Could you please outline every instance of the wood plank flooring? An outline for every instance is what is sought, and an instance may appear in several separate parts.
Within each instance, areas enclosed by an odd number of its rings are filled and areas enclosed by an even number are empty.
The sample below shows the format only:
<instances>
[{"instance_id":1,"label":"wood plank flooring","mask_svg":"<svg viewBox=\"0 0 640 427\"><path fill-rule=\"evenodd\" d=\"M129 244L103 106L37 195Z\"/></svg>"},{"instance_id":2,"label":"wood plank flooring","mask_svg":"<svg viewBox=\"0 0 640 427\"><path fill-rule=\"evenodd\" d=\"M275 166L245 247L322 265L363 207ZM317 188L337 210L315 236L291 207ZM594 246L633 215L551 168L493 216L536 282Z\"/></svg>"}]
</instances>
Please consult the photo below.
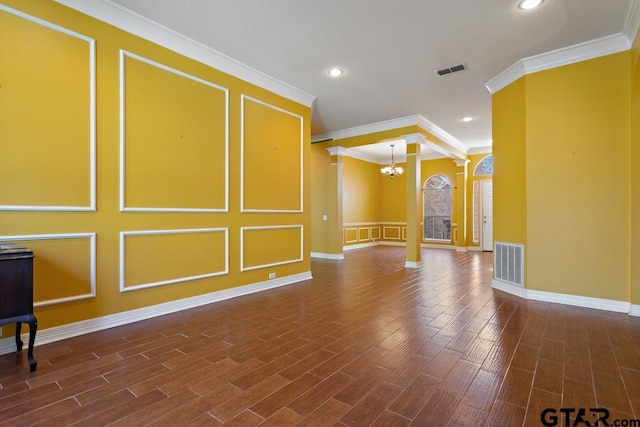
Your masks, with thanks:
<instances>
[{"instance_id":1,"label":"wood plank flooring","mask_svg":"<svg viewBox=\"0 0 640 427\"><path fill-rule=\"evenodd\" d=\"M313 280L37 347L38 371L29 374L25 353L0 356L0 424L16 426L110 425L133 426L147 425L314 426L483 426L541 425L541 412L546 408L555 409L559 425L565 425L560 408L587 408L585 419L596 420L588 408L606 408L610 413L609 421L640 418L640 320L627 315L524 300L490 289L492 256L488 253L425 249L420 269L404 269L404 248L381 246L347 252L345 261L312 260ZM568 413L572 419L580 420L578 412Z\"/></svg>"}]
</instances>

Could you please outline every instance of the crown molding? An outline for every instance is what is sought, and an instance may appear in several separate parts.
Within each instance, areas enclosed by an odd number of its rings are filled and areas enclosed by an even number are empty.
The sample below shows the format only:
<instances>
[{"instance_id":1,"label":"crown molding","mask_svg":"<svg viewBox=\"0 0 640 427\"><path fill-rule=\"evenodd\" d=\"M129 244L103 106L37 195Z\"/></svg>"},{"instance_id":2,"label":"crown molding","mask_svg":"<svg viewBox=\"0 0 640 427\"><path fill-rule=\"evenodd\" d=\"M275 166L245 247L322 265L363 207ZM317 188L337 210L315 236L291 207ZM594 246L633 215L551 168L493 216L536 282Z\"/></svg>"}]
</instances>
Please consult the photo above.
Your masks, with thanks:
<instances>
[{"instance_id":1,"label":"crown molding","mask_svg":"<svg viewBox=\"0 0 640 427\"><path fill-rule=\"evenodd\" d=\"M371 156L366 153L361 152L357 150L346 148L339 146L332 146L325 149L330 153L331 156L340 156L352 158L360 160L371 163L382 165L389 163L385 161L382 161L374 156Z\"/></svg>"},{"instance_id":2,"label":"crown molding","mask_svg":"<svg viewBox=\"0 0 640 427\"><path fill-rule=\"evenodd\" d=\"M381 161L373 156L370 156L365 153L350 149L346 149L343 156L358 159L363 161L380 165L386 164L388 162Z\"/></svg>"},{"instance_id":3,"label":"crown molding","mask_svg":"<svg viewBox=\"0 0 640 427\"><path fill-rule=\"evenodd\" d=\"M451 158L464 158L454 151L438 145L425 139L424 145L436 153L428 155L427 154L421 153L422 158L425 159Z\"/></svg>"},{"instance_id":4,"label":"crown molding","mask_svg":"<svg viewBox=\"0 0 640 427\"><path fill-rule=\"evenodd\" d=\"M568 47L555 50L542 54L533 56L523 59L526 74L533 73L595 58L628 50L632 47L629 39L624 35L619 33L574 45Z\"/></svg>"},{"instance_id":5,"label":"crown molding","mask_svg":"<svg viewBox=\"0 0 640 427\"><path fill-rule=\"evenodd\" d=\"M333 140L342 139L369 134L379 132L400 128L408 126L413 126L417 125L417 116L413 115L400 118L383 121L335 131L329 132L323 134L313 135L311 141L312 143L327 140Z\"/></svg>"},{"instance_id":6,"label":"crown molding","mask_svg":"<svg viewBox=\"0 0 640 427\"><path fill-rule=\"evenodd\" d=\"M473 147L469 149L468 153L469 155L482 154L488 154L492 153L492 146L482 146L480 147Z\"/></svg>"},{"instance_id":7,"label":"crown molding","mask_svg":"<svg viewBox=\"0 0 640 427\"><path fill-rule=\"evenodd\" d=\"M467 153L468 148L454 137L421 115L418 114L369 124L345 129L312 136L312 143L330 140L336 140L364 135L411 126L417 126L437 137L443 141L452 148L465 154Z\"/></svg>"},{"instance_id":8,"label":"crown molding","mask_svg":"<svg viewBox=\"0 0 640 427\"><path fill-rule=\"evenodd\" d=\"M54 0L58 3L111 25L125 31L174 51L180 54L267 90L308 107L313 107L316 97L305 92L202 44L108 0Z\"/></svg>"},{"instance_id":9,"label":"crown molding","mask_svg":"<svg viewBox=\"0 0 640 427\"><path fill-rule=\"evenodd\" d=\"M432 122L421 115L417 115L418 120L417 125L440 139L450 146L463 153L466 154L469 148L466 146L450 134L443 129L439 127Z\"/></svg>"},{"instance_id":10,"label":"crown molding","mask_svg":"<svg viewBox=\"0 0 640 427\"><path fill-rule=\"evenodd\" d=\"M327 150L330 154L331 156L335 156L335 155L339 156L343 156L346 155L347 150L343 147L339 146L334 146L332 147L328 147Z\"/></svg>"},{"instance_id":11,"label":"crown molding","mask_svg":"<svg viewBox=\"0 0 640 427\"><path fill-rule=\"evenodd\" d=\"M403 135L402 138L407 144L425 144L428 142L427 141L424 135L420 133L413 133L411 134Z\"/></svg>"},{"instance_id":12,"label":"crown molding","mask_svg":"<svg viewBox=\"0 0 640 427\"><path fill-rule=\"evenodd\" d=\"M624 51L631 48L631 41L624 35L620 33L554 50L522 59L487 82L484 86L493 94L527 74L550 69L583 61L599 57Z\"/></svg>"},{"instance_id":13,"label":"crown molding","mask_svg":"<svg viewBox=\"0 0 640 427\"><path fill-rule=\"evenodd\" d=\"M640 0L631 0L629 7L629 9L625 23L624 28L622 33L627 37L631 44L633 44L638 34L638 31L640 27Z\"/></svg>"},{"instance_id":14,"label":"crown molding","mask_svg":"<svg viewBox=\"0 0 640 427\"><path fill-rule=\"evenodd\" d=\"M519 60L511 66L498 74L487 82L485 86L491 94L495 93L507 86L518 79L525 75L525 69L523 61Z\"/></svg>"}]
</instances>

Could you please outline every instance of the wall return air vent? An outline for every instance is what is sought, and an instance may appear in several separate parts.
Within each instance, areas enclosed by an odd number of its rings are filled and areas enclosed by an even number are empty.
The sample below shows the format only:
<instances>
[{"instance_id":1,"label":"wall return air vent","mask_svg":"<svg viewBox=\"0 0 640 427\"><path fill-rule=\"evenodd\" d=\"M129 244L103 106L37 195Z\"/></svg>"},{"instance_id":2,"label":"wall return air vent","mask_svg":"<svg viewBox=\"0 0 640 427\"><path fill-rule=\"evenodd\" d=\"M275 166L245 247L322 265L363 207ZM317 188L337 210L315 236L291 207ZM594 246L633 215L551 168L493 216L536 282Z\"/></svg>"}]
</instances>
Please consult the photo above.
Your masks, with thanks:
<instances>
[{"instance_id":1,"label":"wall return air vent","mask_svg":"<svg viewBox=\"0 0 640 427\"><path fill-rule=\"evenodd\" d=\"M495 279L500 281L509 283L520 287L524 287L524 246L520 244L516 244L499 242L495 242L494 263L494 271Z\"/></svg>"},{"instance_id":2,"label":"wall return air vent","mask_svg":"<svg viewBox=\"0 0 640 427\"><path fill-rule=\"evenodd\" d=\"M466 68L464 64L461 64L450 67L441 69L436 71L436 73L440 76L441 76L461 71L465 70Z\"/></svg>"}]
</instances>

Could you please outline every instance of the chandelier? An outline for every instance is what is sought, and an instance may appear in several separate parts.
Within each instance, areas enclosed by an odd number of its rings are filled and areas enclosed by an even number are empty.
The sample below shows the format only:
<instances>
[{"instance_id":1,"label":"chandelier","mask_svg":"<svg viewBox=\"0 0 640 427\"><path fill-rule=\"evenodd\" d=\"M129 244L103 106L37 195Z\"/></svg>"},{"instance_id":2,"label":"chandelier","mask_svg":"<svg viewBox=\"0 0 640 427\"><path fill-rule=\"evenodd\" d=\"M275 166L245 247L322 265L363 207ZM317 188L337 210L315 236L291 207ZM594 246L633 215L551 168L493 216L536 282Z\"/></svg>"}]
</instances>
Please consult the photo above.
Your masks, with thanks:
<instances>
[{"instance_id":1,"label":"chandelier","mask_svg":"<svg viewBox=\"0 0 640 427\"><path fill-rule=\"evenodd\" d=\"M387 175L392 179L396 176L400 176L403 172L403 168L395 165L394 158L393 150L394 144L391 144L391 164L383 168L381 168L381 173L385 175Z\"/></svg>"}]
</instances>

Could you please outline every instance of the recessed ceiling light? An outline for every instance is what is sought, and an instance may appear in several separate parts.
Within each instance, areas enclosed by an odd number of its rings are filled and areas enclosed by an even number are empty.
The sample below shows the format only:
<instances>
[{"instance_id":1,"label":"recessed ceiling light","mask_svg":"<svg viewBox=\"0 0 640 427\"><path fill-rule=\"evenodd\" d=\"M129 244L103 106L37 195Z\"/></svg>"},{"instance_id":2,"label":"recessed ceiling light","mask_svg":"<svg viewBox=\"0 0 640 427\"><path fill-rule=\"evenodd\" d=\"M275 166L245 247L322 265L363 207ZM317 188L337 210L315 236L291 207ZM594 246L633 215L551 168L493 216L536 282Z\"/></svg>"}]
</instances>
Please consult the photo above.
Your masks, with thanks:
<instances>
[{"instance_id":1,"label":"recessed ceiling light","mask_svg":"<svg viewBox=\"0 0 640 427\"><path fill-rule=\"evenodd\" d=\"M526 10L532 9L537 7L545 0L522 0L518 5L519 8Z\"/></svg>"},{"instance_id":2,"label":"recessed ceiling light","mask_svg":"<svg viewBox=\"0 0 640 427\"><path fill-rule=\"evenodd\" d=\"M464 122L469 122L473 120L473 118L469 117L465 117L461 120Z\"/></svg>"},{"instance_id":3,"label":"recessed ceiling light","mask_svg":"<svg viewBox=\"0 0 640 427\"><path fill-rule=\"evenodd\" d=\"M343 70L337 67L333 67L327 72L333 77L337 77L341 76L344 72Z\"/></svg>"}]
</instances>

